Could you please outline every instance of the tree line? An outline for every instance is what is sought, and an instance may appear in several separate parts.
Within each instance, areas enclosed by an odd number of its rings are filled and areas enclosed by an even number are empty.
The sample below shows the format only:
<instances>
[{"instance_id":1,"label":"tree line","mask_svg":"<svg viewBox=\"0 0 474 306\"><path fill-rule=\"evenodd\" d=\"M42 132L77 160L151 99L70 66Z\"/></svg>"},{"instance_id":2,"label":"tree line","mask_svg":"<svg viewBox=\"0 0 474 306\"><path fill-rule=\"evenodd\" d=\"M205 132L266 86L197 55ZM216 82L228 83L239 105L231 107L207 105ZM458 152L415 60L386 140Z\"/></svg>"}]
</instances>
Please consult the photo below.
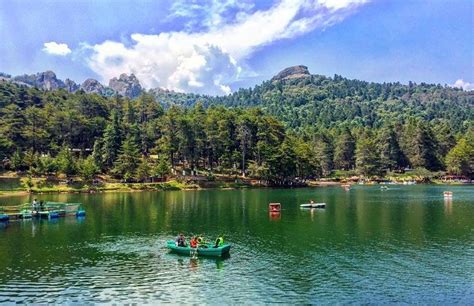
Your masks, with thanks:
<instances>
[{"instance_id":1,"label":"tree line","mask_svg":"<svg viewBox=\"0 0 474 306\"><path fill-rule=\"evenodd\" d=\"M277 184L291 184L308 179L331 176L337 170L364 176L381 176L394 171L402 171L407 168L424 168L431 171L442 171L472 177L474 170L474 132L468 124L456 131L449 122L441 120L428 121L415 115L402 122L386 121L376 126L341 122L337 125L304 125L297 129L269 114L264 109L251 107L227 107L196 102L192 107L171 106L165 110L153 95L145 93L135 100L119 97L107 97L79 92L72 94L65 91L42 91L5 82L0 82L0 156L4 170L27 171L34 175L56 174L81 175L88 181L101 173L127 180L146 180L150 177L163 177L175 170L185 170L189 173L244 175Z\"/></svg>"}]
</instances>

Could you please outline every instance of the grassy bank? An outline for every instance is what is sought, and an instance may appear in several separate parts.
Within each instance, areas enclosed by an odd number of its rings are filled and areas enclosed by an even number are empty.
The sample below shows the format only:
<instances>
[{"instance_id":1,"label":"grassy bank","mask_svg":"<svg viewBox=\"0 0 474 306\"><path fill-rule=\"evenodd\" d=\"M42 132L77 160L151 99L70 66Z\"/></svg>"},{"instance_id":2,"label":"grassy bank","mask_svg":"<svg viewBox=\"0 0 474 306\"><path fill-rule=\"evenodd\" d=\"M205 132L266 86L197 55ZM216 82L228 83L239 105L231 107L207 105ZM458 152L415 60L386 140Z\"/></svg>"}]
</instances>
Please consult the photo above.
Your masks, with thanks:
<instances>
[{"instance_id":1,"label":"grassy bank","mask_svg":"<svg viewBox=\"0 0 474 306\"><path fill-rule=\"evenodd\" d=\"M0 191L0 196L23 195L30 193L34 194L53 193L83 193L106 192L124 192L147 191L193 190L200 189L207 189L215 188L219 189L244 188L251 186L248 182L243 181L239 182L224 180L200 181L198 182L173 179L165 182L139 183L128 183L113 181L101 180L100 183L92 184L88 184L78 178L66 180L58 177L50 178L41 177L15 176L9 174L0 177L6 179L19 179L18 184Z\"/></svg>"},{"instance_id":2,"label":"grassy bank","mask_svg":"<svg viewBox=\"0 0 474 306\"><path fill-rule=\"evenodd\" d=\"M53 193L84 193L107 192L126 192L149 191L187 190L206 189L230 189L258 187L267 187L259 181L240 177L239 178L221 175L209 179L202 177L192 179L174 178L165 182L141 183L128 183L120 182L109 177L102 177L94 184L88 184L79 178L75 177L66 179L65 177L32 177L15 175L9 173L6 175L0 175L0 179L13 180L17 180L15 184L8 186L2 186L2 190L0 190L0 196L24 195L30 193L34 194ZM365 184L376 184L380 182L391 182L401 184L408 182L443 184L463 184L460 182L449 182L437 178L433 175L427 175L424 173L413 172L409 174L392 174L384 178L370 179L358 178ZM338 175L328 178L306 181L306 187L330 186L344 184L356 184L358 181L348 175L353 173L338 173Z\"/></svg>"}]
</instances>

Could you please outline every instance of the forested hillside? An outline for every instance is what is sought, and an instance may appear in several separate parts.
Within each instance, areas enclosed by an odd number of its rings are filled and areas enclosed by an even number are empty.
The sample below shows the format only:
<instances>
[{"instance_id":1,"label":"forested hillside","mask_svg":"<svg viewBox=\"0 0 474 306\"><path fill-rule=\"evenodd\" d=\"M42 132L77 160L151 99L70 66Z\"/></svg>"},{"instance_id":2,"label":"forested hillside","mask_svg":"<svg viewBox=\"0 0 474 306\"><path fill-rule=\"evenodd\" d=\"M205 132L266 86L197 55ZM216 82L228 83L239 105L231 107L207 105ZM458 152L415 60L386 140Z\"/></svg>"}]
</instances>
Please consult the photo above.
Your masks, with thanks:
<instances>
[{"instance_id":1,"label":"forested hillside","mask_svg":"<svg viewBox=\"0 0 474 306\"><path fill-rule=\"evenodd\" d=\"M330 78L302 73L296 75L289 73L266 82L252 89L242 89L227 97L209 97L156 90L142 95L133 100L122 97L105 97L80 91L71 94L65 90L45 91L0 80L0 156L3 160L2 167L7 170L24 171L38 175L56 173L79 174L88 179L99 173L107 173L119 178L144 180L151 176L162 176L170 173L172 168L205 171L209 173L244 174L279 184L332 175L335 171L366 176L381 175L407 168L422 168L433 171L444 170L454 174L473 176L474 168L473 93L447 87L428 85L375 84L338 77Z\"/></svg>"}]
</instances>

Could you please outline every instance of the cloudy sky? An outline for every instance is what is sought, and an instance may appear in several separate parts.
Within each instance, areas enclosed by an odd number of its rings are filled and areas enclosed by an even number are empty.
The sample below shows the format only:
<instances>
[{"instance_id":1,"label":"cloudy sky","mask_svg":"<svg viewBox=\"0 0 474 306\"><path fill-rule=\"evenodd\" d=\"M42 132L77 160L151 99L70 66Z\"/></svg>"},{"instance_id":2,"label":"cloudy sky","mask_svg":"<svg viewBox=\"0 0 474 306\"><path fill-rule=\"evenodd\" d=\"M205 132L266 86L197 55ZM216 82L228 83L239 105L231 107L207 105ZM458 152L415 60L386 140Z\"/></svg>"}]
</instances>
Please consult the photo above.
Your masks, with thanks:
<instances>
[{"instance_id":1,"label":"cloudy sky","mask_svg":"<svg viewBox=\"0 0 474 306\"><path fill-rule=\"evenodd\" d=\"M177 0L140 0L136 1L116 0L2 0L0 4L0 71L15 75L53 69L62 80L68 77L80 83L91 76L108 85L108 79L124 73L134 73L146 88L161 87L177 91L213 94L226 94L241 87L249 87L268 79L285 67L301 64L308 66L312 73L332 76L336 74L369 81L427 82L453 85L474 90L474 47L473 2L469 0L275 0L262 1L230 0L217 1Z\"/></svg>"}]
</instances>

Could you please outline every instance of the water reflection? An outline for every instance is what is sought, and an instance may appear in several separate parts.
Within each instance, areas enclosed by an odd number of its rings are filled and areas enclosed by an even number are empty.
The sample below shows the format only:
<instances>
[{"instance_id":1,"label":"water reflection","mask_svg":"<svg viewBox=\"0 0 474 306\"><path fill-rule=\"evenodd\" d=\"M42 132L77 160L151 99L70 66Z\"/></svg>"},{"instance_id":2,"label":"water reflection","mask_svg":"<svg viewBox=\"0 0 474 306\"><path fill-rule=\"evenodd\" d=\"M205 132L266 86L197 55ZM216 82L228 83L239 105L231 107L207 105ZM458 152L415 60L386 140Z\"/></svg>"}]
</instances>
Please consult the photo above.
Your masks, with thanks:
<instances>
[{"instance_id":1,"label":"water reflection","mask_svg":"<svg viewBox=\"0 0 474 306\"><path fill-rule=\"evenodd\" d=\"M281 220L281 213L279 212L269 212L269 220L272 221L277 221Z\"/></svg>"},{"instance_id":2,"label":"water reflection","mask_svg":"<svg viewBox=\"0 0 474 306\"><path fill-rule=\"evenodd\" d=\"M452 214L452 197L444 197L444 201L445 213L449 215Z\"/></svg>"},{"instance_id":3,"label":"water reflection","mask_svg":"<svg viewBox=\"0 0 474 306\"><path fill-rule=\"evenodd\" d=\"M461 298L472 291L473 252L474 188L456 188L456 208L439 196L443 187L433 186L403 186L398 190L381 192L379 187L353 186L350 193L341 188L240 190L70 195L45 195L40 199L84 203L88 218L67 217L51 222L47 220L16 221L0 225L5 227L0 233L0 301L12 303L90 303L108 301L144 303L148 302L203 303L212 298L217 303L244 303L250 300L256 303L349 303L355 300L368 303L425 303L462 302ZM230 258L219 259L183 256L167 253L166 242L182 231L189 237L193 233L200 233L211 239L222 234L233 245ZM328 204L326 209L303 211L298 205L313 197ZM268 204L272 202L281 202L285 209L279 214L268 214ZM0 199L10 204L25 202L20 198Z\"/></svg>"}]
</instances>

